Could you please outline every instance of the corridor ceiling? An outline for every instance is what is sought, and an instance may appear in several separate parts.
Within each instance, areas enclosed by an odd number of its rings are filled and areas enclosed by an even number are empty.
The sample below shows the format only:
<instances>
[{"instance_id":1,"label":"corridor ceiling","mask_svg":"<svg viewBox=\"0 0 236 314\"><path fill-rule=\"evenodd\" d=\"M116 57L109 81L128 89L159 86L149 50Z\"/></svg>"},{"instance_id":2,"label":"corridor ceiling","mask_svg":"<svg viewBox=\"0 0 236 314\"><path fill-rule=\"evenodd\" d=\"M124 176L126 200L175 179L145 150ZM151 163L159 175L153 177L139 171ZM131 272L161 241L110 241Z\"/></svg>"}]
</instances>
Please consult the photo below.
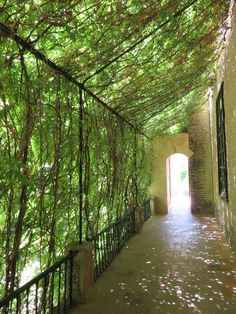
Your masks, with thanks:
<instances>
[{"instance_id":1,"label":"corridor ceiling","mask_svg":"<svg viewBox=\"0 0 236 314\"><path fill-rule=\"evenodd\" d=\"M211 77L222 49L220 43L226 28L226 20L229 7L229 0L157 0L50 0L0 0L0 22L11 28L12 32L20 35L29 43L67 71L75 78L126 119L152 137L167 131L174 126L178 129L186 127L191 113L203 104L206 92L211 83Z\"/></svg>"}]
</instances>

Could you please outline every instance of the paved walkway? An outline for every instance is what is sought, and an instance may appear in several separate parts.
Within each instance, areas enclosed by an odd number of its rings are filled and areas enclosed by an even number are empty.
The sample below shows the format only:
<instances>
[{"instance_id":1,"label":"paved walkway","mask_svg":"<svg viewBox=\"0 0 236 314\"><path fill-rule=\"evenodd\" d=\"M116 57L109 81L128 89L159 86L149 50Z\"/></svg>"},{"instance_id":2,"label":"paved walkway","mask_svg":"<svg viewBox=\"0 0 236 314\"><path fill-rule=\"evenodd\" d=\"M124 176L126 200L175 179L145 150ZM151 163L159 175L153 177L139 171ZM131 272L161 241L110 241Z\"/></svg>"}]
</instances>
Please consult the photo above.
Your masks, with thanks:
<instances>
[{"instance_id":1,"label":"paved walkway","mask_svg":"<svg viewBox=\"0 0 236 314\"><path fill-rule=\"evenodd\" d=\"M95 284L95 290L87 305L81 305L71 313L75 314L153 314L158 313L162 314L195 313L209 314L236 313L236 259L219 228L214 217L198 216L193 216L189 213L173 212L166 216L151 217L140 233L135 235L127 244L121 253Z\"/></svg>"}]
</instances>

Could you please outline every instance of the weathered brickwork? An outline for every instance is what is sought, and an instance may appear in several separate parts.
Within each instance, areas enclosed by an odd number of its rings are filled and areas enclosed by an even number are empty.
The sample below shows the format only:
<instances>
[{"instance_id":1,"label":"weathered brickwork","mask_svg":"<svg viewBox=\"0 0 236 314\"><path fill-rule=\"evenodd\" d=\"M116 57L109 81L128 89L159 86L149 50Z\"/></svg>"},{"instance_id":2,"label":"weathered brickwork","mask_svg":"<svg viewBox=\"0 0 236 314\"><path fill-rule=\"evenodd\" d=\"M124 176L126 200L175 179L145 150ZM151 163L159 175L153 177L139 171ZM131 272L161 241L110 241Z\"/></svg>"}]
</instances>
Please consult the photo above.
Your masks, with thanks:
<instances>
[{"instance_id":1,"label":"weathered brickwork","mask_svg":"<svg viewBox=\"0 0 236 314\"><path fill-rule=\"evenodd\" d=\"M193 213L204 213L213 212L212 181L212 174L211 151L210 141L209 122L209 115L208 111L203 111L196 113L192 116L191 123L188 129L189 139L189 148L193 151L193 155L189 160L189 179L191 199L191 208Z\"/></svg>"},{"instance_id":2,"label":"weathered brickwork","mask_svg":"<svg viewBox=\"0 0 236 314\"><path fill-rule=\"evenodd\" d=\"M225 50L221 58L221 65L215 85L210 96L211 129L212 143L214 190L215 209L221 223L233 247L236 252L236 56L236 12L235 10L231 33L230 28L226 37ZM217 157L216 128L216 99L222 82L224 82L224 97L225 119L226 147L228 171L228 182L229 200L228 202L220 198L218 191L218 180Z\"/></svg>"}]
</instances>

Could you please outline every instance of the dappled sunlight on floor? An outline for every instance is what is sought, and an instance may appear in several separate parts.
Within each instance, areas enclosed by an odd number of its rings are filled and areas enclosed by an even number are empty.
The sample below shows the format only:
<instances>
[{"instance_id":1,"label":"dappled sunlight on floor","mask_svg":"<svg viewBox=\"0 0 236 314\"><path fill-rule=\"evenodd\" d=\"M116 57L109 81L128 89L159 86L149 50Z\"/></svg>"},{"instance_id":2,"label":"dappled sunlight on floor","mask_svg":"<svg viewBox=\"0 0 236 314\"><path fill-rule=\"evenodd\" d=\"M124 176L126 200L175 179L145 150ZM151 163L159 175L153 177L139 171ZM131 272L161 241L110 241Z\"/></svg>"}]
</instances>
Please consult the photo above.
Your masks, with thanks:
<instances>
[{"instance_id":1,"label":"dappled sunlight on floor","mask_svg":"<svg viewBox=\"0 0 236 314\"><path fill-rule=\"evenodd\" d=\"M140 234L136 234L128 243L113 263L96 283L94 292L88 304L80 306L71 313L93 314L128 313L147 313L151 314L158 313L168 314L177 313L200 313L204 314L227 313L236 313L236 259L218 226L215 218L211 216L193 216L187 210L184 214L174 210L169 215L160 217L152 217L146 224Z\"/></svg>"}]
</instances>

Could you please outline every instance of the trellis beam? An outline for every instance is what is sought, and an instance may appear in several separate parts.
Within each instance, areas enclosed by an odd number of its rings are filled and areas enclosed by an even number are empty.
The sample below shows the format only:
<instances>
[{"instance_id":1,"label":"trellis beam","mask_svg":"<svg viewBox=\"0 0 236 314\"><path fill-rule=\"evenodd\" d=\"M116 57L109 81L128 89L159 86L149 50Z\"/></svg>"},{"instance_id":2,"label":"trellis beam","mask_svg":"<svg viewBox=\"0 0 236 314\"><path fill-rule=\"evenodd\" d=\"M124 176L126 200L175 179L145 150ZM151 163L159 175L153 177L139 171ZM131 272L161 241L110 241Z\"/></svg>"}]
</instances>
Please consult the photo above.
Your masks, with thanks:
<instances>
[{"instance_id":1,"label":"trellis beam","mask_svg":"<svg viewBox=\"0 0 236 314\"><path fill-rule=\"evenodd\" d=\"M66 78L69 81L81 89L94 99L95 101L104 107L121 120L130 126L136 132L140 134L150 140L150 137L149 137L144 133L136 127L119 113L117 111L107 104L97 96L82 83L78 81L70 74L69 74L67 70L62 67L58 65L47 57L41 52L33 46L33 45L11 29L11 28L4 24L5 23L0 22L0 31L11 38L24 49L28 51L33 54L36 58L41 60L42 61L56 72L60 74Z\"/></svg>"},{"instance_id":2,"label":"trellis beam","mask_svg":"<svg viewBox=\"0 0 236 314\"><path fill-rule=\"evenodd\" d=\"M139 45L147 39L153 35L159 30L165 26L166 25L170 23L172 19L180 16L181 15L194 4L199 0L194 0L192 1L180 10L174 14L173 15L172 17L168 19L160 25L158 26L153 30L144 36L143 37L121 53L115 57L106 64L101 67L92 74L85 79L83 83L85 84L87 81L107 68L112 64L117 61L122 57L133 50Z\"/></svg>"}]
</instances>

